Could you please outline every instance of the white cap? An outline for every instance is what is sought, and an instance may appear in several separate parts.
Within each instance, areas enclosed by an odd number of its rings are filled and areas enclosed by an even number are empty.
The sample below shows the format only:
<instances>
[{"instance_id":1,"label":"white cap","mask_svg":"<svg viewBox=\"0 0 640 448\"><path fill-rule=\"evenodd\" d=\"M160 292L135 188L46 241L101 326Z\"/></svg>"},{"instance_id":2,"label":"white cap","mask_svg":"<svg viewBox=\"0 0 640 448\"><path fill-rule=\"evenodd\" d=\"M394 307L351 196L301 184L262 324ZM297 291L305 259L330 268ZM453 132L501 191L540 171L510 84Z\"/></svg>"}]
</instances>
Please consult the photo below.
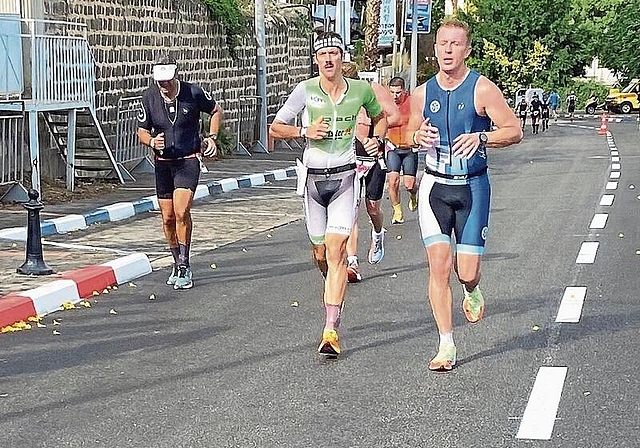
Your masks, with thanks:
<instances>
[{"instance_id":1,"label":"white cap","mask_svg":"<svg viewBox=\"0 0 640 448\"><path fill-rule=\"evenodd\" d=\"M175 77L177 69L177 64L159 64L153 66L153 79L158 82L163 81L167 81L171 80Z\"/></svg>"}]
</instances>

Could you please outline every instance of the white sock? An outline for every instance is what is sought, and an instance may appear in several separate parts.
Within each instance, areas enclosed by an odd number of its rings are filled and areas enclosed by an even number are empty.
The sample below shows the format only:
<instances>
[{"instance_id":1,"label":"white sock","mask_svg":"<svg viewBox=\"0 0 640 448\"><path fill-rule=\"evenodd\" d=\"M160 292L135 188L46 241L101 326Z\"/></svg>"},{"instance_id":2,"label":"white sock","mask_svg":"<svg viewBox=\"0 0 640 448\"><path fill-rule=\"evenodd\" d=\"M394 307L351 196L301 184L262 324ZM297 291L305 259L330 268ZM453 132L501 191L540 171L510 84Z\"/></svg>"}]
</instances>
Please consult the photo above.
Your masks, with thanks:
<instances>
[{"instance_id":1,"label":"white sock","mask_svg":"<svg viewBox=\"0 0 640 448\"><path fill-rule=\"evenodd\" d=\"M348 264L352 264L353 263L358 264L358 257L356 256L347 256L347 260Z\"/></svg>"},{"instance_id":2,"label":"white sock","mask_svg":"<svg viewBox=\"0 0 640 448\"><path fill-rule=\"evenodd\" d=\"M453 331L443 334L439 334L440 338L440 346L445 345L454 345L453 335Z\"/></svg>"},{"instance_id":3,"label":"white sock","mask_svg":"<svg viewBox=\"0 0 640 448\"><path fill-rule=\"evenodd\" d=\"M384 232L384 228L383 227L379 233L375 231L376 230L372 228L372 237L377 239L381 237L379 236L382 236Z\"/></svg>"}]
</instances>

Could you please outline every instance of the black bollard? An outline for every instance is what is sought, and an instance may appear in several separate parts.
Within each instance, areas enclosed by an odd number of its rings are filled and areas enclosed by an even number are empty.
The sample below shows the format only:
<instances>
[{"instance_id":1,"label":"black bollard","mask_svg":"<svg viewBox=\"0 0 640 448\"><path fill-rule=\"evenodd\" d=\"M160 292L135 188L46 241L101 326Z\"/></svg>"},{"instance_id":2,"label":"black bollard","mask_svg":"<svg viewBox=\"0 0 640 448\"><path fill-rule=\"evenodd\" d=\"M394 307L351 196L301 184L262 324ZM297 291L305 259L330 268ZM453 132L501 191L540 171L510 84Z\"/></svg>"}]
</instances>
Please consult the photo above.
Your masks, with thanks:
<instances>
[{"instance_id":1,"label":"black bollard","mask_svg":"<svg viewBox=\"0 0 640 448\"><path fill-rule=\"evenodd\" d=\"M39 196L38 190L30 189L28 195L30 199L24 206L28 211L27 235L26 248L26 261L17 269L17 273L28 275L47 275L55 272L44 262L42 249L40 219L39 212L44 206L37 200Z\"/></svg>"}]
</instances>

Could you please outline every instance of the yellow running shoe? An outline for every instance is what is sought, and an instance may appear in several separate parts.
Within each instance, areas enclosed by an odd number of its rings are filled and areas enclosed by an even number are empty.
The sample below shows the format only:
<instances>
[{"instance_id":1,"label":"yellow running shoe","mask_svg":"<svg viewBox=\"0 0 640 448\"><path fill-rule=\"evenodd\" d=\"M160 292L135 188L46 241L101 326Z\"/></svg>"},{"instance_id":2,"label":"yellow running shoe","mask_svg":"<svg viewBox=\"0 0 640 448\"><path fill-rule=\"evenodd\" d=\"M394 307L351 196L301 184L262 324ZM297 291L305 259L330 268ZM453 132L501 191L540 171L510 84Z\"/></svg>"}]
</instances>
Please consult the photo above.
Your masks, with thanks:
<instances>
[{"instance_id":1,"label":"yellow running shoe","mask_svg":"<svg viewBox=\"0 0 640 448\"><path fill-rule=\"evenodd\" d=\"M322 339L318 348L318 353L322 355L331 357L335 357L341 353L341 348L339 344L339 339L337 331L329 329L325 329L323 332Z\"/></svg>"},{"instance_id":2,"label":"yellow running shoe","mask_svg":"<svg viewBox=\"0 0 640 448\"><path fill-rule=\"evenodd\" d=\"M401 204L397 204L393 206L393 213L391 221L392 224L400 224L404 223L403 215L402 211Z\"/></svg>"},{"instance_id":3,"label":"yellow running shoe","mask_svg":"<svg viewBox=\"0 0 640 448\"><path fill-rule=\"evenodd\" d=\"M480 321L483 317L485 308L483 296L479 286L476 286L474 290L469 293L463 285L464 298L462 305L465 316L468 322L473 323Z\"/></svg>"},{"instance_id":4,"label":"yellow running shoe","mask_svg":"<svg viewBox=\"0 0 640 448\"><path fill-rule=\"evenodd\" d=\"M418 199L416 194L414 193L413 192L410 196L408 203L408 207L410 211L414 211L417 209L418 205Z\"/></svg>"},{"instance_id":5,"label":"yellow running shoe","mask_svg":"<svg viewBox=\"0 0 640 448\"><path fill-rule=\"evenodd\" d=\"M433 371L451 371L456 362L456 346L453 344L441 344L438 351L437 355L428 363L428 368Z\"/></svg>"}]
</instances>

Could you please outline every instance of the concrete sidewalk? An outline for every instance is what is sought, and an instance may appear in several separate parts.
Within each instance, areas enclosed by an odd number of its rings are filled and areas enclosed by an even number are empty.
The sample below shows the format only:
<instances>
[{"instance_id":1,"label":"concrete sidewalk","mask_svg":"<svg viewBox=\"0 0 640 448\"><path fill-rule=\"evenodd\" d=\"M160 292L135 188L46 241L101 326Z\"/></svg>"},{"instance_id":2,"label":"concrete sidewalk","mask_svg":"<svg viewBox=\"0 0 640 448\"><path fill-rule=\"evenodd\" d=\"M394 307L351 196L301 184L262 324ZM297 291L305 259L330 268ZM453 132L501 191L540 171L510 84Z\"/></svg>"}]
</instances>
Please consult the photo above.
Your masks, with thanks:
<instances>
[{"instance_id":1,"label":"concrete sidewalk","mask_svg":"<svg viewBox=\"0 0 640 448\"><path fill-rule=\"evenodd\" d=\"M4 256L0 258L0 328L11 331L15 322L26 321L36 315L41 316L61 308L64 303L74 303L109 290L113 286L131 281L152 271L151 262L145 253L128 250L109 250L97 252L91 248L75 244L68 247L62 244L44 246L45 260L58 273L47 276L26 276L17 274L15 269L25 261L26 211L13 207L12 213L2 213L0 220L0 248ZM59 235L59 238L77 240L84 230L107 229L121 221L136 217L142 218L159 209L154 184L155 180L152 174L139 175L135 183L114 188L113 193L92 199L46 206L41 213L42 238ZM293 162L297 154L290 152L250 157L235 157L207 163L209 173L203 173L195 196L197 201L240 189L244 189L291 179L296 176Z\"/></svg>"}]
</instances>

